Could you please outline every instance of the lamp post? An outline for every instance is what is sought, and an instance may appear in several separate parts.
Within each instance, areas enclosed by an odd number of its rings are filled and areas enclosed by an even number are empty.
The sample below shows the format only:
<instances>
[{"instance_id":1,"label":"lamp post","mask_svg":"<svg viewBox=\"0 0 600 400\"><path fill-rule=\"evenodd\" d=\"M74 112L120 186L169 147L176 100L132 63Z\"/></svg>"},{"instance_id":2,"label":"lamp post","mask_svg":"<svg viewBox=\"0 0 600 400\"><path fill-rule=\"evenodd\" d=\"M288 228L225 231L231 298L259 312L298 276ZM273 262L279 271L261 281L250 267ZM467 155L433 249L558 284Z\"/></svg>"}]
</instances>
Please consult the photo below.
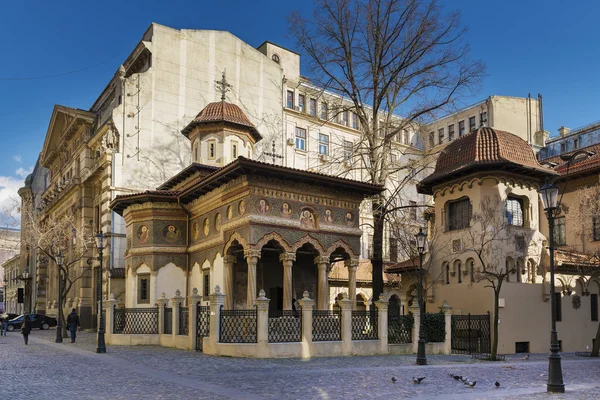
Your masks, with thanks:
<instances>
[{"instance_id":1,"label":"lamp post","mask_svg":"<svg viewBox=\"0 0 600 400\"><path fill-rule=\"evenodd\" d=\"M24 304L25 312L23 313L28 313L32 310L28 307L28 289L29 281L31 278L29 276L29 272L27 269L23 271L21 280L24 281Z\"/></svg>"},{"instance_id":2,"label":"lamp post","mask_svg":"<svg viewBox=\"0 0 600 400\"><path fill-rule=\"evenodd\" d=\"M418 365L427 365L427 360L425 352L425 342L423 324L424 315L423 311L423 292L422 294L423 278L422 268L423 264L423 256L427 235L423 232L421 227L418 234L416 234L416 239L419 256L419 277L418 296L420 315L418 349L416 361Z\"/></svg>"},{"instance_id":3,"label":"lamp post","mask_svg":"<svg viewBox=\"0 0 600 400\"><path fill-rule=\"evenodd\" d=\"M551 344L550 348L548 377L547 392L564 393L565 391L562 374L561 363L561 357L559 353L558 337L556 327L556 299L555 292L554 271L555 267L554 262L554 219L559 208L558 195L559 191L558 187L546 180L545 184L539 191L544 210L547 214L549 229L550 270L551 315Z\"/></svg>"},{"instance_id":4,"label":"lamp post","mask_svg":"<svg viewBox=\"0 0 600 400\"><path fill-rule=\"evenodd\" d=\"M56 263L58 272L58 308L56 336L55 343L63 343L62 330L62 323L61 319L62 303L61 299L62 291L62 274L63 256L61 251L59 251L55 258Z\"/></svg>"},{"instance_id":5,"label":"lamp post","mask_svg":"<svg viewBox=\"0 0 600 400\"><path fill-rule=\"evenodd\" d=\"M102 292L103 282L102 284L103 276L103 260L104 236L101 230L95 237L96 241L96 244L99 254L100 269L99 272L100 277L99 282L100 289L99 310L100 315L98 332L97 337L97 346L96 353L106 353L105 338L104 313L103 315L103 299Z\"/></svg>"}]
</instances>

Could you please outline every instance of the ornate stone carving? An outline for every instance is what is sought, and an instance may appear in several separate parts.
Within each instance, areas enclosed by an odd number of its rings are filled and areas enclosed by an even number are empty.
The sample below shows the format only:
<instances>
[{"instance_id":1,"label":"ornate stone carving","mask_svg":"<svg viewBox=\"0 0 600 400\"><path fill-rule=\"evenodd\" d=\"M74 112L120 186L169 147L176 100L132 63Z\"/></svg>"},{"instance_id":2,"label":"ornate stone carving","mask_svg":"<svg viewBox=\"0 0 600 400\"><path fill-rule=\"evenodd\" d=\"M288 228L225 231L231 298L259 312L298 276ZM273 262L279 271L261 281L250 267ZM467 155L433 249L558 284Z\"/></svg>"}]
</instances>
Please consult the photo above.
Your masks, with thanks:
<instances>
[{"instance_id":1,"label":"ornate stone carving","mask_svg":"<svg viewBox=\"0 0 600 400\"><path fill-rule=\"evenodd\" d=\"M290 261L296 261L296 253L293 253L288 252L284 253L281 253L279 258L281 262Z\"/></svg>"}]
</instances>

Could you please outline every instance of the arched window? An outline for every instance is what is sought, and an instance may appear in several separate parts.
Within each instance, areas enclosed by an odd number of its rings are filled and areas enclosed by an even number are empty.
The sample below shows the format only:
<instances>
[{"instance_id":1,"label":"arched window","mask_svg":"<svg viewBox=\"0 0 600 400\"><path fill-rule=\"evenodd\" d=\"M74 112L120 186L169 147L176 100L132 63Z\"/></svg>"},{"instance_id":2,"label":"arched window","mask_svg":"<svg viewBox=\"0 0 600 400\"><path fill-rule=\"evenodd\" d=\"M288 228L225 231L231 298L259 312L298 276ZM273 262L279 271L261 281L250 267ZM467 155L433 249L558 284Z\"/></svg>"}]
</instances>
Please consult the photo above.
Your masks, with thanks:
<instances>
[{"instance_id":1,"label":"arched window","mask_svg":"<svg viewBox=\"0 0 600 400\"><path fill-rule=\"evenodd\" d=\"M280 58L278 54L273 54L272 56L272 60L279 64L280 62Z\"/></svg>"},{"instance_id":2,"label":"arched window","mask_svg":"<svg viewBox=\"0 0 600 400\"><path fill-rule=\"evenodd\" d=\"M446 284L449 284L450 282L450 267L447 263L446 268Z\"/></svg>"},{"instance_id":3,"label":"arched window","mask_svg":"<svg viewBox=\"0 0 600 400\"><path fill-rule=\"evenodd\" d=\"M457 265L458 281L458 283L462 283L462 266L460 262Z\"/></svg>"}]
</instances>

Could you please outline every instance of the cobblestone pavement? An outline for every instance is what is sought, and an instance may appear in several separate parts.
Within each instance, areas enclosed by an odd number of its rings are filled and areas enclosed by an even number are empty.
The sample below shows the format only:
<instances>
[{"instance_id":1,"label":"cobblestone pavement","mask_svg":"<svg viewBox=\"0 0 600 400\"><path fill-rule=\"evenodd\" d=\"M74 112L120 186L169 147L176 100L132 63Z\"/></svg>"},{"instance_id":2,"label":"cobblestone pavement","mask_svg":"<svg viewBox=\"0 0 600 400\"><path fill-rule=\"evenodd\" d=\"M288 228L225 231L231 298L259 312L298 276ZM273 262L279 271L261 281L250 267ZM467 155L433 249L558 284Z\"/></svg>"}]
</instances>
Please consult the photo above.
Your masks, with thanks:
<instances>
[{"instance_id":1,"label":"cobblestone pavement","mask_svg":"<svg viewBox=\"0 0 600 400\"><path fill-rule=\"evenodd\" d=\"M414 398L437 399L600 399L600 360L578 357L571 354L563 354L563 371L567 392L563 395L550 395L545 392L548 362L546 354L532 355L527 361L518 356L508 356L505 362L474 361L468 356L428 356L429 366L414 366L414 356L349 357L316 358L308 360L292 359L240 359L207 356L201 353L150 346L108 346L107 354L95 354L95 333L82 332L74 345L67 338L63 344L54 344L55 330L32 332L29 346L24 346L21 335L17 333L0 338L0 373L4 383L2 392L6 398L38 398L41 394L56 393L65 398L92 399L225 399L407 399ZM478 382L474 388L470 388L448 377L448 373L466 376ZM427 376L421 385L411 383L412 376ZM501 384L500 389L493 386L497 379ZM396 384L391 381L392 375L397 378Z\"/></svg>"}]
</instances>

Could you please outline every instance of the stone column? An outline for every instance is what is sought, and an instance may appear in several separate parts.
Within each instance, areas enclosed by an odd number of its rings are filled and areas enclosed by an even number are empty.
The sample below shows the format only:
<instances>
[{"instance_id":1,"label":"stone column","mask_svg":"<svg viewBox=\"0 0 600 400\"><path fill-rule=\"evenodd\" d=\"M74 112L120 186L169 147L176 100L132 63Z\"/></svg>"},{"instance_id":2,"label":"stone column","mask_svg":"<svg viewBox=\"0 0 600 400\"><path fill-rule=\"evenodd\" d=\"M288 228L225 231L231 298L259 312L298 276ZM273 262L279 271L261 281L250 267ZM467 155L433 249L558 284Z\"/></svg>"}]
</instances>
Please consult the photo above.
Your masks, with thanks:
<instances>
[{"instance_id":1,"label":"stone column","mask_svg":"<svg viewBox=\"0 0 600 400\"><path fill-rule=\"evenodd\" d=\"M115 298L113 293L111 293L110 298L104 303L106 308L106 312L105 319L106 317L105 325L106 323L105 330L105 341L108 345L112 342L110 340L112 334L114 330L114 309L118 302Z\"/></svg>"},{"instance_id":2,"label":"stone column","mask_svg":"<svg viewBox=\"0 0 600 400\"><path fill-rule=\"evenodd\" d=\"M349 283L349 291L348 296L352 303L352 309L355 310L356 308L356 273L358 265L358 260L352 259L354 260L349 260L346 264L348 269Z\"/></svg>"},{"instance_id":3,"label":"stone column","mask_svg":"<svg viewBox=\"0 0 600 400\"><path fill-rule=\"evenodd\" d=\"M200 302L202 298L198 293L198 289L193 287L192 295L188 296L189 314L188 313L189 321L189 334L188 349L192 350L196 350L197 324L196 322L198 306L198 302Z\"/></svg>"},{"instance_id":4,"label":"stone column","mask_svg":"<svg viewBox=\"0 0 600 400\"><path fill-rule=\"evenodd\" d=\"M419 332L420 324L420 308L418 304L409 307L409 309L412 313L414 318L414 322L412 336L412 349L414 354L416 354L418 349Z\"/></svg>"},{"instance_id":5,"label":"stone column","mask_svg":"<svg viewBox=\"0 0 600 400\"><path fill-rule=\"evenodd\" d=\"M292 270L293 264L296 259L296 253L281 253L280 256L280 260L283 265L283 310L292 310Z\"/></svg>"},{"instance_id":6,"label":"stone column","mask_svg":"<svg viewBox=\"0 0 600 400\"><path fill-rule=\"evenodd\" d=\"M388 354L388 309L389 303L381 293L379 299L374 303L377 307L378 311L378 336L380 343L380 350L381 354Z\"/></svg>"},{"instance_id":7,"label":"stone column","mask_svg":"<svg viewBox=\"0 0 600 400\"><path fill-rule=\"evenodd\" d=\"M166 298L166 294L163 292L157 302L159 308L158 319L158 331L159 335L164 333L164 309L166 305L168 305L169 300L170 299Z\"/></svg>"},{"instance_id":8,"label":"stone column","mask_svg":"<svg viewBox=\"0 0 600 400\"><path fill-rule=\"evenodd\" d=\"M236 257L231 255L227 255L223 257L224 267L224 289L226 297L225 300L224 309L229 310L233 310L233 298L234 300L233 292L234 288L233 269L236 262Z\"/></svg>"},{"instance_id":9,"label":"stone column","mask_svg":"<svg viewBox=\"0 0 600 400\"><path fill-rule=\"evenodd\" d=\"M246 258L248 266L247 285L247 300L246 309L252 309L254 306L257 293L257 284L256 267L261 254L260 250L254 250L250 249L245 251L244 254Z\"/></svg>"},{"instance_id":10,"label":"stone column","mask_svg":"<svg viewBox=\"0 0 600 400\"><path fill-rule=\"evenodd\" d=\"M452 307L448 305L447 301L444 299L442 306L439 307L440 311L445 314L445 331L444 354L449 356L451 353L451 327L452 319L451 321L452 312L451 314Z\"/></svg>"},{"instance_id":11,"label":"stone column","mask_svg":"<svg viewBox=\"0 0 600 400\"><path fill-rule=\"evenodd\" d=\"M257 342L258 346L256 356L265 357L269 357L268 340L268 315L269 305L270 299L266 298L265 291L261 289L259 293L259 297L255 300L257 309Z\"/></svg>"},{"instance_id":12,"label":"stone column","mask_svg":"<svg viewBox=\"0 0 600 400\"><path fill-rule=\"evenodd\" d=\"M220 285L216 285L215 292L209 295L210 307L210 322L209 339L207 348L203 348L204 353L216 355L217 354L217 344L220 338L220 320L221 308L224 304L225 299L225 295L221 293Z\"/></svg>"},{"instance_id":13,"label":"stone column","mask_svg":"<svg viewBox=\"0 0 600 400\"><path fill-rule=\"evenodd\" d=\"M172 335L174 339L179 333L179 319L180 315L179 313L179 309L185 299L181 294L180 290L176 290L175 295L171 300L172 304Z\"/></svg>"},{"instance_id":14,"label":"stone column","mask_svg":"<svg viewBox=\"0 0 600 400\"><path fill-rule=\"evenodd\" d=\"M342 351L344 355L350 355L352 352L352 328L351 324L352 314L352 301L348 297L347 293L343 293L343 298L337 301L341 309L342 319L341 323L342 323L341 329L342 335Z\"/></svg>"},{"instance_id":15,"label":"stone column","mask_svg":"<svg viewBox=\"0 0 600 400\"><path fill-rule=\"evenodd\" d=\"M308 291L303 291L303 298L298 301L300 305L302 313L302 358L310 358L312 353L311 349L312 341L312 317L315 301L309 298L309 294Z\"/></svg>"},{"instance_id":16,"label":"stone column","mask_svg":"<svg viewBox=\"0 0 600 400\"><path fill-rule=\"evenodd\" d=\"M329 264L330 266L329 258L324 256L318 256L314 258L318 268L318 295L317 310L329 310L329 295L328 274Z\"/></svg>"}]
</instances>

